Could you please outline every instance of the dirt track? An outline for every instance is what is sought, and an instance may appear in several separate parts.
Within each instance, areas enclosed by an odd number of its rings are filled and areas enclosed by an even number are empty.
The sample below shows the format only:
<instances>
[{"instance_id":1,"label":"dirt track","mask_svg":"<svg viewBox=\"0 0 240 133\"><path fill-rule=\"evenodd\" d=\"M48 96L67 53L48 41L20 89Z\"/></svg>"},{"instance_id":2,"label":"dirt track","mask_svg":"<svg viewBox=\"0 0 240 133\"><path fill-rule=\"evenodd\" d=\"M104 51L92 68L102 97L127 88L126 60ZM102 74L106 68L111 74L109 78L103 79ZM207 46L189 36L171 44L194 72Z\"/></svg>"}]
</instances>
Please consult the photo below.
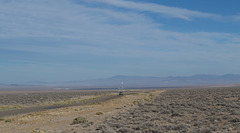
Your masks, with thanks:
<instances>
[{"instance_id":1,"label":"dirt track","mask_svg":"<svg viewBox=\"0 0 240 133\"><path fill-rule=\"evenodd\" d=\"M55 105L41 106L29 107L20 109L8 110L4 111L0 111L0 117L12 116L15 115L24 114L28 113L41 111L46 110L55 109L65 107L76 106L83 105L94 104L106 101L112 99L118 98L122 96L119 95L107 95L105 96L93 99L83 101L78 103L62 105Z\"/></svg>"},{"instance_id":2,"label":"dirt track","mask_svg":"<svg viewBox=\"0 0 240 133\"><path fill-rule=\"evenodd\" d=\"M88 99L88 101L83 103L77 102L79 106L70 105L62 108L60 107L52 106L49 108L42 111L33 112L20 115L7 116L2 118L0 116L0 133L16 133L14 132L22 133L34 133L38 132L45 133L60 133L87 132L95 131L97 125L104 121L106 117L110 117L120 112L124 112L132 108L137 107L138 103L143 103L151 101L160 93L165 92L162 90L130 90L132 91L124 92L124 96L119 96L117 92L108 94L104 93L103 95L94 95L94 97L90 96L84 97L79 97L82 99ZM89 121L85 124L80 124L72 125L73 120L78 117L84 117ZM90 101L91 98L95 98L95 100ZM63 103L68 103L67 101Z\"/></svg>"}]
</instances>

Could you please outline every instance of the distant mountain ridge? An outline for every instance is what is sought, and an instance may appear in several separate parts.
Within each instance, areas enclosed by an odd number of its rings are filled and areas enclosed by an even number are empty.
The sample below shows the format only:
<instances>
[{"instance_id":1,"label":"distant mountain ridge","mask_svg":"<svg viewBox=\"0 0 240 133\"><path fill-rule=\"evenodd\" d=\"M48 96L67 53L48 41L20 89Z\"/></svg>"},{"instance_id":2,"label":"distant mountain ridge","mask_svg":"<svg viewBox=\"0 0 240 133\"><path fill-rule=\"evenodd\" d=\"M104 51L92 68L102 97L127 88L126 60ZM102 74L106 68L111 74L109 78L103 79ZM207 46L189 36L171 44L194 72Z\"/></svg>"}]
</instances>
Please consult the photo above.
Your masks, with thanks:
<instances>
[{"instance_id":1,"label":"distant mountain ridge","mask_svg":"<svg viewBox=\"0 0 240 133\"><path fill-rule=\"evenodd\" d=\"M124 82L125 86L134 87L153 87L174 86L185 86L206 85L216 85L235 84L239 84L240 82L240 74L233 74L219 75L199 74L200 75L186 76L179 76L159 77L155 77L135 76L128 76L120 75L108 78L95 79L91 80L78 81L72 82L68 82L68 84L76 84L86 86L119 86L121 82Z\"/></svg>"},{"instance_id":2,"label":"distant mountain ridge","mask_svg":"<svg viewBox=\"0 0 240 133\"><path fill-rule=\"evenodd\" d=\"M170 87L179 86L191 86L212 85L217 85L236 84L240 84L240 74L235 74L217 75L201 74L197 74L199 75L187 76L178 76L160 77L156 77L136 76L130 76L118 75L113 77L107 78L102 78L86 80L76 81L72 81L56 83L45 82L35 81L27 82L20 85L41 85L46 86L50 85L57 86L72 86L93 87L119 87L122 81L123 83L124 81L124 86L129 87L165 87L172 86ZM10 84L10 86L16 86L20 84L18 84ZM0 84L1 85L7 85L5 84Z\"/></svg>"}]
</instances>

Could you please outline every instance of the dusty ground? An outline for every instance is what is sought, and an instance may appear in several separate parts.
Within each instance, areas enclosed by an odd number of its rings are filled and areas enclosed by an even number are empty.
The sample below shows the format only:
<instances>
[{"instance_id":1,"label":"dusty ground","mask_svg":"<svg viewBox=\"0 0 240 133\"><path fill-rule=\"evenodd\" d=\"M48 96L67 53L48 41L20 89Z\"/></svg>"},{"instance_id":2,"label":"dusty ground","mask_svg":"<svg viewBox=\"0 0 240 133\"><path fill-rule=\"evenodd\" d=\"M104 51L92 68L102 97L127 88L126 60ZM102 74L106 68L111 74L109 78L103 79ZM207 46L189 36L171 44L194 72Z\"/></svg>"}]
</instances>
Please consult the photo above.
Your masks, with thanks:
<instances>
[{"instance_id":1,"label":"dusty ground","mask_svg":"<svg viewBox=\"0 0 240 133\"><path fill-rule=\"evenodd\" d=\"M230 88L208 88L190 89L160 90L137 90L135 94L125 95L116 99L114 99L97 104L91 105L77 106L57 109L28 114L9 117L0 120L0 133L13 133L17 132L22 133L100 133L177 133L212 133L210 132L219 133L240 133L240 87L232 87ZM72 124L74 119L80 117L84 118L83 123Z\"/></svg>"},{"instance_id":2,"label":"dusty ground","mask_svg":"<svg viewBox=\"0 0 240 133\"><path fill-rule=\"evenodd\" d=\"M240 90L239 86L234 88L215 88L193 89L184 89L168 90L162 93L152 102L144 104L140 104L139 107L131 109L125 112L120 113L111 117L107 119L101 124L97 126L96 132L102 133L107 132L112 133L116 132L125 133L163 133L167 132L172 133L186 133L184 132L193 133L209 133L213 132L218 133L240 133Z\"/></svg>"},{"instance_id":3,"label":"dusty ground","mask_svg":"<svg viewBox=\"0 0 240 133\"><path fill-rule=\"evenodd\" d=\"M97 104L92 105L88 105L69 107L32 113L22 115L0 118L0 132L3 133L39 133L57 133L90 132L96 132L96 127L100 124L106 119L121 112L124 112L130 109L137 107L137 105L142 104L146 102L151 102L158 94L162 92L162 90L154 91L152 90L148 91L140 90L135 94L125 95L119 98L111 100ZM71 125L71 124L76 117L85 117L88 121L87 123Z\"/></svg>"},{"instance_id":4,"label":"dusty ground","mask_svg":"<svg viewBox=\"0 0 240 133\"><path fill-rule=\"evenodd\" d=\"M61 90L59 90L54 91L6 91L0 91L0 111L3 110L19 108L27 107L32 106L48 105L55 104L69 103L72 102L93 96L97 96L106 94L115 93L116 93L116 89L115 91L111 90L93 90L95 91L90 90L86 91L87 90L73 90L65 91Z\"/></svg>"}]
</instances>

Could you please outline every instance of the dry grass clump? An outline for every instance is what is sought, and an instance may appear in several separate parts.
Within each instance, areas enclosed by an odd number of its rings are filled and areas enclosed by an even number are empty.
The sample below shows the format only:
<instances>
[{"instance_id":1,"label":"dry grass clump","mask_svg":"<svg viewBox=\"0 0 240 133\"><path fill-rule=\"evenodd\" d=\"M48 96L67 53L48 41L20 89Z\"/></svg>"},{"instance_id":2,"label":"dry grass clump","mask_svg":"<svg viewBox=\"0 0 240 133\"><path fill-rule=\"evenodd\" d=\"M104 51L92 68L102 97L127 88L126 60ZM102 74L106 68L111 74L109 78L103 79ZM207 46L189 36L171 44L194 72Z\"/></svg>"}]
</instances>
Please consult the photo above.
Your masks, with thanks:
<instances>
[{"instance_id":1,"label":"dry grass clump","mask_svg":"<svg viewBox=\"0 0 240 133\"><path fill-rule=\"evenodd\" d=\"M103 112L97 112L96 115L103 115Z\"/></svg>"},{"instance_id":2,"label":"dry grass clump","mask_svg":"<svg viewBox=\"0 0 240 133\"><path fill-rule=\"evenodd\" d=\"M74 119L71 125L73 125L83 123L87 123L89 121L84 117L78 117Z\"/></svg>"},{"instance_id":3,"label":"dry grass clump","mask_svg":"<svg viewBox=\"0 0 240 133\"><path fill-rule=\"evenodd\" d=\"M46 132L38 128L34 129L31 133L46 133Z\"/></svg>"},{"instance_id":4,"label":"dry grass clump","mask_svg":"<svg viewBox=\"0 0 240 133\"><path fill-rule=\"evenodd\" d=\"M0 107L0 111L8 110L13 109L23 108L22 107L21 105L1 105Z\"/></svg>"},{"instance_id":5,"label":"dry grass clump","mask_svg":"<svg viewBox=\"0 0 240 133\"><path fill-rule=\"evenodd\" d=\"M9 122L9 123L14 121L14 119L6 119L5 122Z\"/></svg>"}]
</instances>

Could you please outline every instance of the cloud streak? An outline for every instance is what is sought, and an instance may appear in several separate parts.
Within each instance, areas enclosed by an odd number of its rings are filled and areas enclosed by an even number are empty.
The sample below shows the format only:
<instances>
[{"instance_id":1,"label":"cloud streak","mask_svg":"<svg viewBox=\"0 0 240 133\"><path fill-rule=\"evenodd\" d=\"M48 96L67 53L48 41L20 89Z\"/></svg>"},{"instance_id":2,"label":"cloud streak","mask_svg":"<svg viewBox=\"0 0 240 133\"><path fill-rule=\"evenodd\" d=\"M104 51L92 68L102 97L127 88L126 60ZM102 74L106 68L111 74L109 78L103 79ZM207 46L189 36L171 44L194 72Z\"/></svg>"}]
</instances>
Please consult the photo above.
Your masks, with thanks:
<instances>
[{"instance_id":1,"label":"cloud streak","mask_svg":"<svg viewBox=\"0 0 240 133\"><path fill-rule=\"evenodd\" d=\"M118 7L130 9L142 11L155 12L153 13L165 14L166 16L178 18L187 20L191 20L191 18L195 17L204 18L208 18L213 19L220 18L221 16L216 14L210 13L205 13L203 12L190 10L182 8L172 7L162 5L158 4L148 3L137 2L121 0L103 0L99 1L95 0L90 0L92 1L107 4Z\"/></svg>"},{"instance_id":2,"label":"cloud streak","mask_svg":"<svg viewBox=\"0 0 240 133\"><path fill-rule=\"evenodd\" d=\"M89 7L72 3L67 1L61 0L58 5L52 6L55 2L50 3L50 5L43 2L41 3L30 2L26 4L19 5L18 2L12 3L7 6L1 12L6 14L1 24L5 28L0 35L4 38L17 38L21 37L29 39L21 40L25 42L30 41L29 45L15 43L2 46L2 48L9 49L38 52L48 54L55 50L55 54L63 55L77 53L79 52L97 55L115 56L138 57L142 55L153 57L157 57L160 55L159 51L164 52L178 51L179 53L186 52L195 51L203 49L207 49L217 47L217 49L225 49L221 47L230 47L236 45L239 41L234 42L240 35L235 34L198 32L192 33L185 33L163 30L159 28L159 24L144 16L133 12L126 13L108 9L102 9L94 7ZM112 2L119 6L130 5L127 1L111 1ZM157 5L148 4L144 9L148 9L157 10ZM119 22L118 20L124 21L124 24L114 23L115 21ZM131 7L138 8L143 6L133 3L137 5ZM219 38L225 39L225 43L217 39ZM54 15L57 13L61 13L61 15ZM27 10L22 11L22 7ZM13 19L17 19L19 21L14 21ZM188 15L192 13L184 13ZM58 39L56 38L66 38L64 39ZM39 41L44 39L47 41ZM62 40L65 43L61 43Z\"/></svg>"},{"instance_id":3,"label":"cloud streak","mask_svg":"<svg viewBox=\"0 0 240 133\"><path fill-rule=\"evenodd\" d=\"M153 12L180 19L189 20L195 17L211 19L220 15L195 11L174 7L169 7L157 4L132 2L119 0L85 1L79 4L75 1L61 0L19 0L11 1L0 1L0 60L6 62L0 62L0 66L4 68L5 74L10 73L12 69L22 68L18 74L26 72L29 70L37 75L38 71L42 69L46 75L49 71L53 71L54 66L58 68L54 73L62 73L66 75L72 75L62 71L70 68L69 72L75 75L70 79L79 78L78 75L89 77L94 76L93 72L99 77L104 77L122 74L141 75L159 76L159 74L174 75L169 71L173 71L177 74L195 74L196 71L200 73L205 71L210 72L216 66L220 67L215 72L229 68L227 71L236 71L240 67L239 60L240 52L239 54L240 34L203 31L185 32L164 29L167 25L155 20L145 12L138 13L141 11ZM104 8L96 6L100 3L106 6L111 6L111 8ZM115 7L127 9L125 10L119 10ZM230 68L228 64L232 64L233 61L234 63ZM15 67L6 67L10 64ZM172 23L167 26L174 26ZM28 67L23 66L24 62Z\"/></svg>"},{"instance_id":4,"label":"cloud streak","mask_svg":"<svg viewBox=\"0 0 240 133\"><path fill-rule=\"evenodd\" d=\"M48 47L52 45L56 46L56 42L59 46L63 45L65 48L67 41L62 44L60 43L61 39L57 41L59 37L67 39L69 43L67 47L73 47L73 50L76 49L75 46L81 45L80 49L85 49L86 47L98 49L101 45L101 49L113 49L111 48L124 49L127 47L133 47L131 48L150 46L163 47L167 47L171 49L178 48L184 45L189 46L202 43L206 46L210 46L214 44L221 43L217 38L224 38L229 41L234 40L240 36L237 34L213 33L203 32L185 33L170 31L161 29L161 24L155 22L144 15L129 11L127 12L121 12L109 9L103 9L95 7L89 7L82 5L72 3L68 1L61 0L60 2L53 1L46 3L47 1L35 3L36 1L20 4L17 1L5 4L4 8L1 8L1 26L3 30L0 31L0 36L3 38L28 38L32 38L30 45L22 48L23 49L41 50L34 47ZM152 4L146 4L115 0L110 1L106 0L104 1L100 1L110 4L135 8L139 8L157 10L160 5ZM45 45L46 42L42 41L43 45L38 42L32 43L32 41L44 39L44 37L51 38L49 41L54 40L53 43ZM188 10L181 11L176 10L175 12L186 14L195 14ZM204 16L212 16L209 14L201 15ZM6 45L2 47L12 47L11 45L7 46Z\"/></svg>"}]
</instances>

